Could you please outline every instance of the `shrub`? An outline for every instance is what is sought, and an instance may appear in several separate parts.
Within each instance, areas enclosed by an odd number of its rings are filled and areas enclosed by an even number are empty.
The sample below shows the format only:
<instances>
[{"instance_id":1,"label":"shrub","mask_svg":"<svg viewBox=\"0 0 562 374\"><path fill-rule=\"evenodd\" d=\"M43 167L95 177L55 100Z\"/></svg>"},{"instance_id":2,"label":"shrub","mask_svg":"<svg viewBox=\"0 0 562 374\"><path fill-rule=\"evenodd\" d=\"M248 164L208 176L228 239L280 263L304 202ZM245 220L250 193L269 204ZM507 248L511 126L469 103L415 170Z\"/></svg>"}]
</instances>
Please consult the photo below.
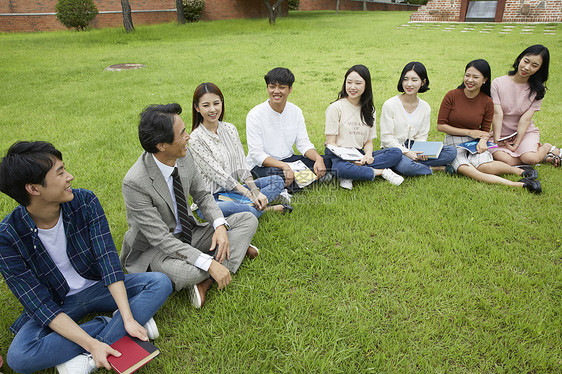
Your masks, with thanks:
<instances>
[{"instance_id":1,"label":"shrub","mask_svg":"<svg viewBox=\"0 0 562 374\"><path fill-rule=\"evenodd\" d=\"M289 6L289 10L298 10L299 6L299 4L300 0L289 0L288 2Z\"/></svg>"},{"instance_id":2,"label":"shrub","mask_svg":"<svg viewBox=\"0 0 562 374\"><path fill-rule=\"evenodd\" d=\"M187 22L196 22L201 19L202 12L205 6L205 0L183 0L184 8L184 14Z\"/></svg>"},{"instance_id":3,"label":"shrub","mask_svg":"<svg viewBox=\"0 0 562 374\"><path fill-rule=\"evenodd\" d=\"M405 1L409 4L411 4L426 5L428 1L428 0L409 0Z\"/></svg>"},{"instance_id":4,"label":"shrub","mask_svg":"<svg viewBox=\"0 0 562 374\"><path fill-rule=\"evenodd\" d=\"M97 8L92 0L58 0L58 1L55 7L56 17L66 28L73 28L78 31L85 30L91 21L95 18L98 13Z\"/></svg>"}]
</instances>

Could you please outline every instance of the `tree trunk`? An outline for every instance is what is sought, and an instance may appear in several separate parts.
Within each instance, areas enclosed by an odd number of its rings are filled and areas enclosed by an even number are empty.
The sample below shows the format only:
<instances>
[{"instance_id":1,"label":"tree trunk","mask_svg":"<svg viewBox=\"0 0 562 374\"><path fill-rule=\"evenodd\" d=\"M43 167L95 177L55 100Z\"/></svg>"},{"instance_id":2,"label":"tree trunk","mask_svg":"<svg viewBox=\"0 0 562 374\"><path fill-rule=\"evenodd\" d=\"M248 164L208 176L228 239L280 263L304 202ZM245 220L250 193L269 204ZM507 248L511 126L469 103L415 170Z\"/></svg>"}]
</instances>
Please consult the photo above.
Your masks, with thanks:
<instances>
[{"instance_id":1,"label":"tree trunk","mask_svg":"<svg viewBox=\"0 0 562 374\"><path fill-rule=\"evenodd\" d=\"M123 19L123 24L126 31L127 32L129 32L134 31L134 27L131 12L131 7L128 0L121 0L122 11Z\"/></svg>"},{"instance_id":2,"label":"tree trunk","mask_svg":"<svg viewBox=\"0 0 562 374\"><path fill-rule=\"evenodd\" d=\"M337 0L336 5L336 14L340 14L339 13L340 0Z\"/></svg>"},{"instance_id":3,"label":"tree trunk","mask_svg":"<svg viewBox=\"0 0 562 374\"><path fill-rule=\"evenodd\" d=\"M185 24L186 22L184 11L183 1L181 0L176 0L177 20L178 24Z\"/></svg>"},{"instance_id":4,"label":"tree trunk","mask_svg":"<svg viewBox=\"0 0 562 374\"><path fill-rule=\"evenodd\" d=\"M365 0L363 0L363 11L366 11L367 9L367 1Z\"/></svg>"},{"instance_id":5,"label":"tree trunk","mask_svg":"<svg viewBox=\"0 0 562 374\"><path fill-rule=\"evenodd\" d=\"M275 5L271 6L269 0L263 0L264 3L268 11L269 17L269 22L271 25L275 24L275 20L277 16L281 3L285 0L278 0L273 4Z\"/></svg>"}]
</instances>

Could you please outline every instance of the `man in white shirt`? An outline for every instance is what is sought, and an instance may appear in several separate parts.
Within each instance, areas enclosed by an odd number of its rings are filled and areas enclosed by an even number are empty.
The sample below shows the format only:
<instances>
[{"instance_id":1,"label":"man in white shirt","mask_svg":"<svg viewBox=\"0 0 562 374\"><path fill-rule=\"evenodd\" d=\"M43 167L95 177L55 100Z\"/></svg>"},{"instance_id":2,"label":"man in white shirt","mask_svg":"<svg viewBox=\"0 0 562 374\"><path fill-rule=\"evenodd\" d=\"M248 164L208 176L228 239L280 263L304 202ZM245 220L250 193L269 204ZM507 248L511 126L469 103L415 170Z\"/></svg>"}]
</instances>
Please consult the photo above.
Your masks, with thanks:
<instances>
[{"instance_id":1,"label":"man in white shirt","mask_svg":"<svg viewBox=\"0 0 562 374\"><path fill-rule=\"evenodd\" d=\"M278 175L284 178L285 185L291 193L300 189L294 180L294 174L288 163L300 160L315 173L318 179L323 177L330 165L326 165L326 161L317 151L309 139L301 108L287 101L295 79L289 68L279 68L271 69L265 76L269 98L266 102L259 104L248 113L246 121L246 130L248 149L247 160L253 174L257 177L263 177L271 175ZM296 146L301 155L295 155L292 146Z\"/></svg>"},{"instance_id":2,"label":"man in white shirt","mask_svg":"<svg viewBox=\"0 0 562 374\"><path fill-rule=\"evenodd\" d=\"M184 288L189 289L191 301L197 309L205 303L205 295L215 280L220 290L231 282L231 273L236 272L245 256L253 258L258 255L257 248L250 244L258 225L257 219L252 213L244 212L232 215L225 219L212 196L207 189L187 147L188 135L183 121L179 115L182 110L179 104L148 106L143 112L139 125L139 138L142 146L145 150L124 178L122 190L125 203L129 229L125 235L120 257L123 267L130 272L158 271L168 275L178 291ZM198 206L209 223L201 224L194 219L188 204L189 195Z\"/></svg>"}]
</instances>

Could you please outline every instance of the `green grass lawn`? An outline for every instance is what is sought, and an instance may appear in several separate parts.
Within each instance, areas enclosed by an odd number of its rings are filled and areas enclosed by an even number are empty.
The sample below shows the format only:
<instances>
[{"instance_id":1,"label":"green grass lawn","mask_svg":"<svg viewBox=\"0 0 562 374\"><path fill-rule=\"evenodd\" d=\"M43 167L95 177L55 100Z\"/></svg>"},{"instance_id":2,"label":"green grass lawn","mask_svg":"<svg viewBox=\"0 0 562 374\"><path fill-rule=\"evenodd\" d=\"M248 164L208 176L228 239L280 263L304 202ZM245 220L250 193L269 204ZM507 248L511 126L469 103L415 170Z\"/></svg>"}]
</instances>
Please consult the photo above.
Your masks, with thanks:
<instances>
[{"instance_id":1,"label":"green grass lawn","mask_svg":"<svg viewBox=\"0 0 562 374\"><path fill-rule=\"evenodd\" d=\"M290 216L265 214L254 240L263 255L243 264L226 291L211 290L203 310L191 307L186 292L175 293L155 316L162 336L155 342L163 353L139 372L144 373L309 373L399 373L562 372L562 325L561 170L544 164L537 168L544 193L537 196L523 190L479 183L462 177L437 174L432 177L407 179L399 188L380 180L373 183L356 183L352 192L339 189L335 183L308 190L293 197L295 210ZM292 12L271 28L265 19L140 26L131 35L117 29L26 34L0 34L0 149L3 153L15 140L45 140L54 143L63 153L68 170L76 176L73 186L93 190L104 205L118 249L127 229L120 182L142 151L137 138L138 115L147 104L177 102L184 107L183 121L191 125L191 97L197 84L208 81L218 84L227 99L225 120L235 124L245 145L245 116L250 109L267 98L263 75L273 67L286 66L297 76L290 100L303 109L311 139L323 153L324 110L336 97L348 67L364 63L372 72L376 109L394 94L401 69L410 60L422 61L428 69L431 90L421 96L432 106L431 141L445 138L434 129L441 98L461 83L466 62L481 57L489 60L494 78L505 74L517 55L528 45L539 43L549 46L552 57L548 90L540 112L534 114L543 141L562 146L560 127L562 84L562 29L558 24L528 26L427 24L406 26L410 12ZM13 337L8 328L21 312L21 306L1 280L0 355L4 356ZM146 69L110 73L103 68L116 63L143 63ZM4 194L0 198L0 212L3 217L16 206ZM13 372L4 364L3 373Z\"/></svg>"}]
</instances>

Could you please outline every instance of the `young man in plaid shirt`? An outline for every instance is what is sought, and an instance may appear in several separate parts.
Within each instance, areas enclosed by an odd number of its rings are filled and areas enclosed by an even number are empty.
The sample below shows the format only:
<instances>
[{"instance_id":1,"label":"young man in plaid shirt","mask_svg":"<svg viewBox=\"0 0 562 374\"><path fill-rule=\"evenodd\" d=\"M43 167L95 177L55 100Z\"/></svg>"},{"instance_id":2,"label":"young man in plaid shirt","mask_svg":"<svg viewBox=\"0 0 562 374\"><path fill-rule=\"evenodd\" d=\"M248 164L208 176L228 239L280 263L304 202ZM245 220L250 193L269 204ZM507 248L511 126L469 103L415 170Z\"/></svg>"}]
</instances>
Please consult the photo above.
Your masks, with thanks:
<instances>
[{"instance_id":1,"label":"young man in plaid shirt","mask_svg":"<svg viewBox=\"0 0 562 374\"><path fill-rule=\"evenodd\" d=\"M20 203L0 224L0 270L8 286L23 306L23 313L10 328L16 335L9 349L6 359L9 366L18 373L29 373L55 366L60 373L89 373L99 367L111 369L106 356L121 354L109 346L126 334L145 340L157 337L158 333L152 317L172 291L171 280L161 273L144 273L125 275L122 271L106 218L98 199L91 191L71 188L72 175L67 172L60 152L47 142L17 142L11 146L0 165L0 190ZM112 317L100 316L80 325L76 323L86 315L94 312L116 312Z\"/></svg>"}]
</instances>

